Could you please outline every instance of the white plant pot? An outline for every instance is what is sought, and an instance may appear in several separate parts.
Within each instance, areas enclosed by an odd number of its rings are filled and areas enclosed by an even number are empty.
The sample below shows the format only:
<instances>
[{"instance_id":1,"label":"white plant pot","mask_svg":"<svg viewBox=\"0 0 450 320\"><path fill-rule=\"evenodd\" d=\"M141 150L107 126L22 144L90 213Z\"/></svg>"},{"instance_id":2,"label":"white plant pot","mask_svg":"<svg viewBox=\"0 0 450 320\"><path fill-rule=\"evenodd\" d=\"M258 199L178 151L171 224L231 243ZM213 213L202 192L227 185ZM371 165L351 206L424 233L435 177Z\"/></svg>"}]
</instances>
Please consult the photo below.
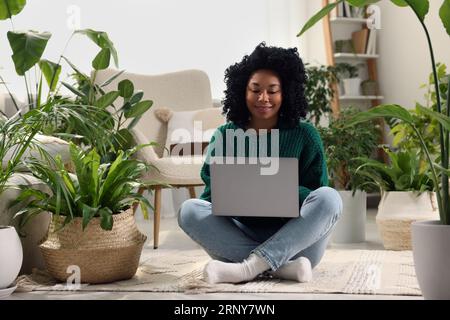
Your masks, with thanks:
<instances>
[{"instance_id":1,"label":"white plant pot","mask_svg":"<svg viewBox=\"0 0 450 320\"><path fill-rule=\"evenodd\" d=\"M363 191L357 190L354 196L352 196L352 191L338 191L343 201L343 211L340 218L336 224L331 236L332 243L356 243L365 241L366 216L367 208L366 210L367 194Z\"/></svg>"},{"instance_id":2,"label":"white plant pot","mask_svg":"<svg viewBox=\"0 0 450 320\"><path fill-rule=\"evenodd\" d=\"M436 199L436 194L433 192L423 192L421 195L417 192L392 191L388 192L383 192L381 198L378 208L376 219L377 226L385 248L389 250L412 250L411 237L411 224L415 221L439 219L439 216Z\"/></svg>"},{"instance_id":3,"label":"white plant pot","mask_svg":"<svg viewBox=\"0 0 450 320\"><path fill-rule=\"evenodd\" d=\"M440 221L417 221L412 224L412 241L414 264L416 274L420 288L425 299L442 300L449 300L450 298L450 265L450 251L447 249L450 242L450 225L441 225Z\"/></svg>"},{"instance_id":4,"label":"white plant pot","mask_svg":"<svg viewBox=\"0 0 450 320\"><path fill-rule=\"evenodd\" d=\"M0 289L4 289L9 287L11 285L18 275L22 264L23 254L21 242L17 233L14 227L8 226L0 226Z\"/></svg>"},{"instance_id":5,"label":"white plant pot","mask_svg":"<svg viewBox=\"0 0 450 320\"><path fill-rule=\"evenodd\" d=\"M361 79L359 78L350 78L346 79L341 80L343 81L344 91L346 96L360 96L361 94L360 86L361 84Z\"/></svg>"}]
</instances>

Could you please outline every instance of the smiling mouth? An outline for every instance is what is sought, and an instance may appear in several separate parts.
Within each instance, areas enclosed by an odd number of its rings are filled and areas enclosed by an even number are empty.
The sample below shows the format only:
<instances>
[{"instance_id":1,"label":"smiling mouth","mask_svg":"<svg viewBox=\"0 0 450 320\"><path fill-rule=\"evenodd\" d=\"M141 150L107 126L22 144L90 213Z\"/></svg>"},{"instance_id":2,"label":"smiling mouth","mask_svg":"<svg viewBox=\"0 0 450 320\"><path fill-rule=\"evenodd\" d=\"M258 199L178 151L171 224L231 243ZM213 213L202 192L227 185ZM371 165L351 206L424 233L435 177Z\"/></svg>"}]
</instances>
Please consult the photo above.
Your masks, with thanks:
<instances>
[{"instance_id":1,"label":"smiling mouth","mask_svg":"<svg viewBox=\"0 0 450 320\"><path fill-rule=\"evenodd\" d=\"M260 111L264 111L269 110L273 108L273 106L255 106L256 109Z\"/></svg>"}]
</instances>

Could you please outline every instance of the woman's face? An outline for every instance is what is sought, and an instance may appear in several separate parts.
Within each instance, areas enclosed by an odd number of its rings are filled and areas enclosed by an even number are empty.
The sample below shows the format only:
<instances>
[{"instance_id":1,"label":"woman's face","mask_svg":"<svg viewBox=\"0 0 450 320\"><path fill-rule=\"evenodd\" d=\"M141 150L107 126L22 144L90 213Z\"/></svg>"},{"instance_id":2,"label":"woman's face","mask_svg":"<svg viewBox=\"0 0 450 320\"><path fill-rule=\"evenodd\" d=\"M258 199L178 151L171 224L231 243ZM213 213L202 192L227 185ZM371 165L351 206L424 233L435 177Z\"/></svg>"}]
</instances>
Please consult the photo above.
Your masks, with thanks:
<instances>
[{"instance_id":1,"label":"woman's face","mask_svg":"<svg viewBox=\"0 0 450 320\"><path fill-rule=\"evenodd\" d=\"M280 78L278 76L274 71L262 69L254 72L250 77L247 85L246 96L246 101L247 107L252 117L252 121L263 122L271 122L275 126L278 119L278 115L282 102L282 91Z\"/></svg>"}]
</instances>

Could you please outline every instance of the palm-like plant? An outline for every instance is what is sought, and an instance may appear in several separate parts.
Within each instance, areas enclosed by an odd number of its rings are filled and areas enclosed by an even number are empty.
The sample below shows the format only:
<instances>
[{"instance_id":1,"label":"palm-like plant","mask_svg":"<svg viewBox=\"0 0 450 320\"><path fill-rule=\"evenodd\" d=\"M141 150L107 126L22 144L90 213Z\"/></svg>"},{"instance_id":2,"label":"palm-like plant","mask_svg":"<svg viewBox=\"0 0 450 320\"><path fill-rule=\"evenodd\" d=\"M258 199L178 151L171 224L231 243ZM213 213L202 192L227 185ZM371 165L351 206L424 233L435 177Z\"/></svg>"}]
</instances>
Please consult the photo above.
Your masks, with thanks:
<instances>
[{"instance_id":1,"label":"palm-like plant","mask_svg":"<svg viewBox=\"0 0 450 320\"><path fill-rule=\"evenodd\" d=\"M0 116L0 185L0 195L8 187L7 182L22 163L22 157L28 148L34 146L33 138L39 130L39 122L35 117L34 119L29 117L21 118L16 114L13 118L7 119Z\"/></svg>"},{"instance_id":2,"label":"palm-like plant","mask_svg":"<svg viewBox=\"0 0 450 320\"><path fill-rule=\"evenodd\" d=\"M75 174L71 174L67 171L59 158L55 159L56 169L41 161L33 160L27 161L27 165L34 175L47 184L50 192L46 193L26 186L22 187L23 191L15 202L29 201L28 205L15 215L23 217L20 221L21 226L25 225L31 218L43 211L51 212L56 216L60 215L65 216L64 225L68 223L75 217L81 217L83 230L94 217L100 217L101 227L105 230L111 230L113 226L112 215L120 213L138 202L146 219L148 214L148 207L153 208L146 198L135 191L145 183L138 179L149 166L131 157L139 148L145 147L145 144L126 151L119 151L117 158L111 163L101 163L99 154L94 149L86 151L72 143L70 144L71 159L75 165Z\"/></svg>"},{"instance_id":3,"label":"palm-like plant","mask_svg":"<svg viewBox=\"0 0 450 320\"><path fill-rule=\"evenodd\" d=\"M429 49L436 96L436 111L431 110L422 106L418 106L419 110L439 122L440 164L436 163L432 158L430 153L422 136L414 123L414 119L408 110L401 106L394 104L377 106L368 111L357 114L353 119L349 121L348 126L381 117L386 118L395 118L400 120L411 127L414 133L420 142L420 146L425 153L427 160L431 170L431 176L436 193L441 223L445 225L450 225L450 210L449 181L450 169L449 171L450 145L450 99L447 99L447 106L444 115L440 89L440 83L438 77L432 44L428 30L424 22L425 17L429 10L429 0L391 0L391 2L398 6L411 8L418 19L425 33ZM300 36L324 17L340 3L345 0L339 0L324 7L305 24L297 36ZM450 36L450 0L444 0L439 11L439 15L446 31ZM380 0L347 0L348 4L358 7L378 2ZM450 96L450 92L447 92L447 97ZM442 180L439 182L439 175Z\"/></svg>"}]
</instances>

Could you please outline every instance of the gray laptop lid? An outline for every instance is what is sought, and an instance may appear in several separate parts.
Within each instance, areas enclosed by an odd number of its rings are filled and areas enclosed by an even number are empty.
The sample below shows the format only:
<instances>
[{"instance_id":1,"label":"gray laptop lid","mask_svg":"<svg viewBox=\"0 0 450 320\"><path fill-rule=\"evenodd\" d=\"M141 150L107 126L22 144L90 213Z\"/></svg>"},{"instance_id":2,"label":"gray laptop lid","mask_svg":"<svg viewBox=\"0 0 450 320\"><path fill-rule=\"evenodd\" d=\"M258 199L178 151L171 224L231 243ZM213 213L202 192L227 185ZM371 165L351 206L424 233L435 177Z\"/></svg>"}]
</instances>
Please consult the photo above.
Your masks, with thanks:
<instances>
[{"instance_id":1,"label":"gray laptop lid","mask_svg":"<svg viewBox=\"0 0 450 320\"><path fill-rule=\"evenodd\" d=\"M211 162L210 166L212 211L214 215L227 216L283 217L298 217L299 213L298 176L298 159L294 158L228 158L222 163Z\"/></svg>"}]
</instances>

